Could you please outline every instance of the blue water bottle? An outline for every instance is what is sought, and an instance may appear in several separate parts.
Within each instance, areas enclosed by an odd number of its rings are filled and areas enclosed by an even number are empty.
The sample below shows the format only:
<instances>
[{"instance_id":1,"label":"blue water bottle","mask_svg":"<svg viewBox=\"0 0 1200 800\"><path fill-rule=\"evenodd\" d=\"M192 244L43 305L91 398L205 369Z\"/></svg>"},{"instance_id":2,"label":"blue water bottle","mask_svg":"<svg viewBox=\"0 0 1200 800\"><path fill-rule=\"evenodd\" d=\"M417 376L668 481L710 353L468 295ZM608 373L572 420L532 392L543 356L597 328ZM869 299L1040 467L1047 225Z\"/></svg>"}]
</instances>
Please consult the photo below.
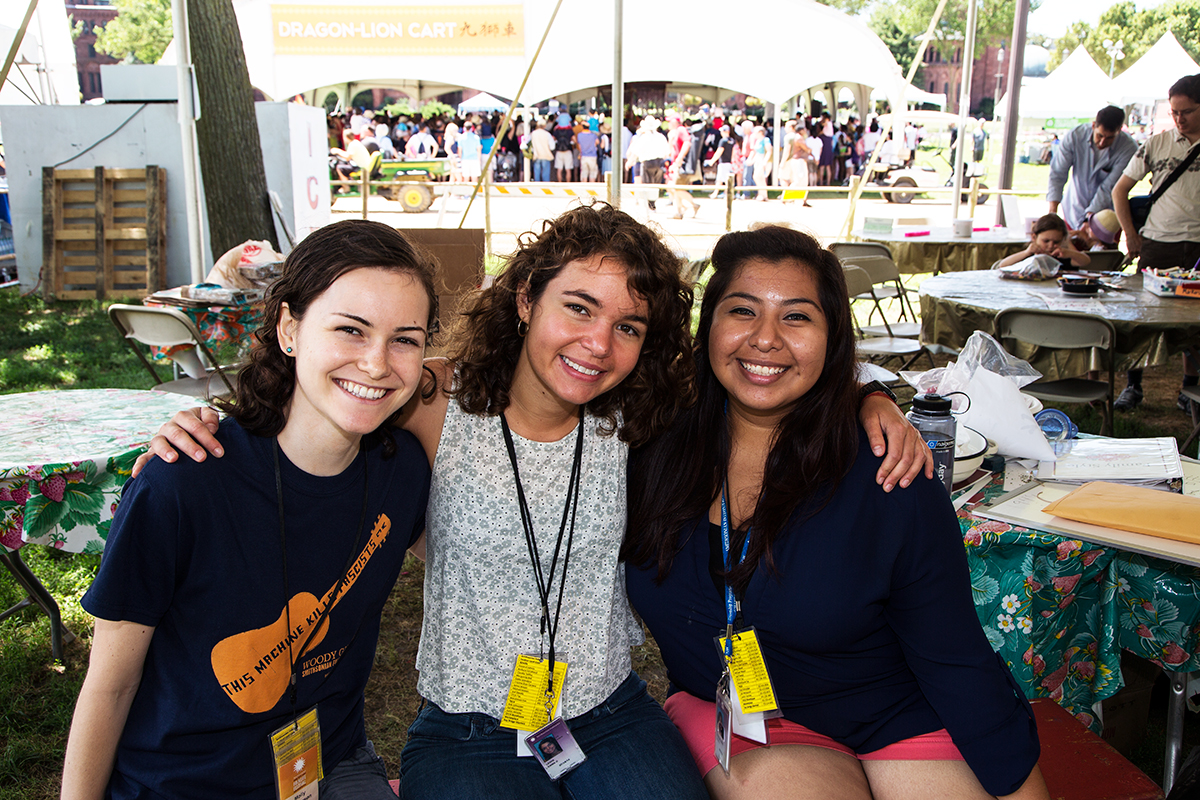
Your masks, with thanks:
<instances>
[{"instance_id":1,"label":"blue water bottle","mask_svg":"<svg viewBox=\"0 0 1200 800\"><path fill-rule=\"evenodd\" d=\"M933 393L915 396L912 403L912 409L907 416L933 454L935 477L942 481L948 493L952 490L956 428L956 421L951 414L951 401L946 397Z\"/></svg>"}]
</instances>

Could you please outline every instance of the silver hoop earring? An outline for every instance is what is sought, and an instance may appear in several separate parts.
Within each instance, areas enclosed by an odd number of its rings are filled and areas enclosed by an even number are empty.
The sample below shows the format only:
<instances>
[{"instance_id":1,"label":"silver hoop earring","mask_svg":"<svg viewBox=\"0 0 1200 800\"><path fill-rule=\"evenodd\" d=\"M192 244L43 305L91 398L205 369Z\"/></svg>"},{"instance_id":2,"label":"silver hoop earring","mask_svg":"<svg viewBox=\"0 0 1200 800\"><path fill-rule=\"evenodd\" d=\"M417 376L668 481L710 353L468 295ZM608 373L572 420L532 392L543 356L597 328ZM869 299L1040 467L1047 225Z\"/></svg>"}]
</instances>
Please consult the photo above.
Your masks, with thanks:
<instances>
[{"instance_id":1,"label":"silver hoop earring","mask_svg":"<svg viewBox=\"0 0 1200 800\"><path fill-rule=\"evenodd\" d=\"M517 326L517 333L519 337L523 338L527 335L529 328L528 324L525 320L518 319Z\"/></svg>"}]
</instances>

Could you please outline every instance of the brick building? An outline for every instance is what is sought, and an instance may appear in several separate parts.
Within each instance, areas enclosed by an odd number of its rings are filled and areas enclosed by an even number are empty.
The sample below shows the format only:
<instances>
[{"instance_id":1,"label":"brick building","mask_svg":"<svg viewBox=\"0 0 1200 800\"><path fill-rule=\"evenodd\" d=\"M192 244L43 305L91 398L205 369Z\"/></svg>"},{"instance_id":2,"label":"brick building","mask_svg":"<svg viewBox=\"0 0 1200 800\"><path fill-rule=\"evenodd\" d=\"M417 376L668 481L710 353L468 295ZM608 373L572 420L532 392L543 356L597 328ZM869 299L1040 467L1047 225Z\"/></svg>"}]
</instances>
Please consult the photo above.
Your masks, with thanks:
<instances>
[{"instance_id":1,"label":"brick building","mask_svg":"<svg viewBox=\"0 0 1200 800\"><path fill-rule=\"evenodd\" d=\"M94 47L96 39L94 28L105 24L117 16L117 11L110 4L110 0L64 0L67 13L73 29L79 28L80 33L75 39L76 60L82 100L86 101L103 96L99 65L119 63L117 59L97 52Z\"/></svg>"},{"instance_id":2,"label":"brick building","mask_svg":"<svg viewBox=\"0 0 1200 800\"><path fill-rule=\"evenodd\" d=\"M961 81L963 46L962 42L945 42L938 46L931 45L925 52L921 82L926 91L947 94L947 112L957 113ZM1001 45L988 45L973 64L971 92L973 114L983 110L990 117L990 107L1007 89L1008 51Z\"/></svg>"}]
</instances>

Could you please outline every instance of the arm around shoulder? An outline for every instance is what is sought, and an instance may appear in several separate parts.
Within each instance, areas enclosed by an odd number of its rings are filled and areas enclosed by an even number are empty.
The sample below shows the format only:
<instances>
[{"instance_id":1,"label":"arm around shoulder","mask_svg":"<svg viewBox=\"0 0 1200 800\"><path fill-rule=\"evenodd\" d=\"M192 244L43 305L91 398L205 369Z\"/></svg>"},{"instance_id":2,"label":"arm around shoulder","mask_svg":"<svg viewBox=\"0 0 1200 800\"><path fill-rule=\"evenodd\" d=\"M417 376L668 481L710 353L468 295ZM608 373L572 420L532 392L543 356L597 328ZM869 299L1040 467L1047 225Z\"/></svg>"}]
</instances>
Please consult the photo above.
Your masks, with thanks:
<instances>
[{"instance_id":1,"label":"arm around shoulder","mask_svg":"<svg viewBox=\"0 0 1200 800\"><path fill-rule=\"evenodd\" d=\"M420 388L404 407L395 424L416 436L426 453L431 467L434 463L450 399L448 392L454 378L454 367L446 358L429 358L423 363L426 371Z\"/></svg>"}]
</instances>

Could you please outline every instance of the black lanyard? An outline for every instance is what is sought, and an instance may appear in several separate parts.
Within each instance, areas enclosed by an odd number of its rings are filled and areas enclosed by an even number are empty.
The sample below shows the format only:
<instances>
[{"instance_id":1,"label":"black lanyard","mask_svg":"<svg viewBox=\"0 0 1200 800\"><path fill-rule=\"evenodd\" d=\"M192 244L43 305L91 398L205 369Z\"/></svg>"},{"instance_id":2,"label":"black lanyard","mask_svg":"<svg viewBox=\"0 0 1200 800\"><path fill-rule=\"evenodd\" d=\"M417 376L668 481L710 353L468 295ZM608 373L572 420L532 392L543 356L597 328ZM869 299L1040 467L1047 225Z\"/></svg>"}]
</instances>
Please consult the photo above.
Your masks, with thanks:
<instances>
[{"instance_id":1,"label":"black lanyard","mask_svg":"<svg viewBox=\"0 0 1200 800\"><path fill-rule=\"evenodd\" d=\"M288 632L287 637L291 673L289 682L291 707L294 717L296 712L297 674L298 661L293 654L291 641L290 598L288 583L287 557L283 495L278 442L277 437L273 442L274 468L281 542L283 572L284 606ZM309 643L325 621L329 613L337 601L357 552L367 512L368 500L368 490L367 459L364 459L363 472L363 498L356 538L340 577L329 600L319 614L299 650L303 655Z\"/></svg>"},{"instance_id":2,"label":"black lanyard","mask_svg":"<svg viewBox=\"0 0 1200 800\"><path fill-rule=\"evenodd\" d=\"M531 518L522 485L512 435L504 413L500 413L500 421L514 476L521 519L532 564L542 613L540 635L549 637L548 657L549 661L548 696L553 694L553 674L555 659L555 642L565 585L566 574L573 537L580 481L584 424L584 407L579 407L579 422L573 462L561 524L548 576L544 574ZM549 598L565 533L567 544L564 555L556 607L552 620L549 609ZM568 517L570 522L568 533Z\"/></svg>"}]
</instances>

